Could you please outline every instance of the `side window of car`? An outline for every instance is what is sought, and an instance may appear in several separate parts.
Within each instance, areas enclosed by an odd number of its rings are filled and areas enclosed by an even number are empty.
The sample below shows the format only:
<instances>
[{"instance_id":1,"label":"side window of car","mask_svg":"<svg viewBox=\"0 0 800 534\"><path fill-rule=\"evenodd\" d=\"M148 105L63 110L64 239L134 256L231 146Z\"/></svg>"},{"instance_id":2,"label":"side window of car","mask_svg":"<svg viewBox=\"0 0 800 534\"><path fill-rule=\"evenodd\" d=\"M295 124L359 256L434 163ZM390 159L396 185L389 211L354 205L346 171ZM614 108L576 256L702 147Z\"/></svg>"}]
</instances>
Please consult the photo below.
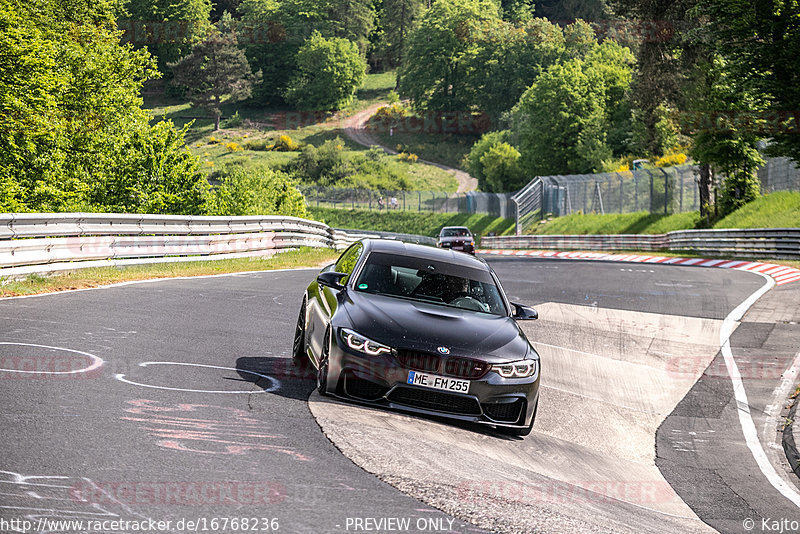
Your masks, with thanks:
<instances>
[{"instance_id":1,"label":"side window of car","mask_svg":"<svg viewBox=\"0 0 800 534\"><path fill-rule=\"evenodd\" d=\"M349 280L350 275L352 275L354 269L363 251L363 244L359 242L353 245L342 254L336 264L335 271L349 275L347 277L343 277L341 283L346 285Z\"/></svg>"}]
</instances>

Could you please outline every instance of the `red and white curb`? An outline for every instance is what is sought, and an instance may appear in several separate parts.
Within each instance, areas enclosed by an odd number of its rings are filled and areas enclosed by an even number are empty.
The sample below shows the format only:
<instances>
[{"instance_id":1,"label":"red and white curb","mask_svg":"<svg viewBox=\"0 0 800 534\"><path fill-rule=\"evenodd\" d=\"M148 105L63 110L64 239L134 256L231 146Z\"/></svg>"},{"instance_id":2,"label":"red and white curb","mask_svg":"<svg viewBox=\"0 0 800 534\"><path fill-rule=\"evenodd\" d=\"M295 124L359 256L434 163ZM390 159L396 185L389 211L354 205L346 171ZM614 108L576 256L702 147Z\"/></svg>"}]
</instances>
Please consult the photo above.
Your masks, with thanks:
<instances>
[{"instance_id":1,"label":"red and white curb","mask_svg":"<svg viewBox=\"0 0 800 534\"><path fill-rule=\"evenodd\" d=\"M487 250L476 250L476 253L490 255L540 257L562 259L571 259L641 263L653 263L702 267L724 268L757 272L773 277L777 286L800 280L800 269L776 264L738 260L729 260L694 258L665 257L661 256L621 254L613 254L598 252L564 251L564 252L536 250L485 249Z\"/></svg>"}]
</instances>

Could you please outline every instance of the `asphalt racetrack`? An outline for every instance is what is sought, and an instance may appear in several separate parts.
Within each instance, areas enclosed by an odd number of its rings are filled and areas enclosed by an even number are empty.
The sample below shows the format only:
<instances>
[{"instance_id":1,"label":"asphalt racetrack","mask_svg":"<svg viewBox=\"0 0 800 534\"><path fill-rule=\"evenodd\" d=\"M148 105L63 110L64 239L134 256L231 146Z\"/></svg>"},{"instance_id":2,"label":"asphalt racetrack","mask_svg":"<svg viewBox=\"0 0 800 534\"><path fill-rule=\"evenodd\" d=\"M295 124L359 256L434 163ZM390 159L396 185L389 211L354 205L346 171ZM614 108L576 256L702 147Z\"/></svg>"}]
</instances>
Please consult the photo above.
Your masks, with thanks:
<instances>
[{"instance_id":1,"label":"asphalt racetrack","mask_svg":"<svg viewBox=\"0 0 800 534\"><path fill-rule=\"evenodd\" d=\"M489 258L511 300L536 306L541 318L523 327L542 357L542 396L534 432L524 439L512 439L483 428L377 410L318 397L310 370L293 367L288 355L300 297L315 269L158 281L0 301L0 532L322 532L780 532L800 528L800 489L779 448L780 410L794 386L783 379L799 350L800 283L771 289L751 306L740 323L729 314L768 283L764 276L736 270L519 258ZM741 390L731 381L726 355L739 365ZM735 327L728 352L721 350L727 329Z\"/></svg>"}]
</instances>

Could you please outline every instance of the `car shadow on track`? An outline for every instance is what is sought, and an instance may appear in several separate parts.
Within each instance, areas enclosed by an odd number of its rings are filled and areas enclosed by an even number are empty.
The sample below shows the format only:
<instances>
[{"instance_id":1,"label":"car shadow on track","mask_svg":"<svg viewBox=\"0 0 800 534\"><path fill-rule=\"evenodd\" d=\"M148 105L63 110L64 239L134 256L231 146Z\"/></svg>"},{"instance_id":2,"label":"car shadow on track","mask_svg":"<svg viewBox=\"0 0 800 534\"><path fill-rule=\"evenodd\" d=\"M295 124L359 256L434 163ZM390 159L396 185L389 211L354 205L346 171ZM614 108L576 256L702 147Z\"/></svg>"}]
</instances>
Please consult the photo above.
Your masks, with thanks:
<instances>
[{"instance_id":1,"label":"car shadow on track","mask_svg":"<svg viewBox=\"0 0 800 534\"><path fill-rule=\"evenodd\" d=\"M292 359L287 357L239 357L236 362L236 367L242 380L253 383L265 389L278 386L268 392L283 397L304 401L308 400L316 386L316 370L307 359L295 364ZM520 441L522 438L501 433L489 426L418 413L392 410L353 400L347 400L329 397L322 397L315 395L315 401L355 405L375 412L400 414L404 416L422 419L506 441ZM264 375L276 380L276 384L258 375Z\"/></svg>"},{"instance_id":2,"label":"car shadow on track","mask_svg":"<svg viewBox=\"0 0 800 534\"><path fill-rule=\"evenodd\" d=\"M268 389L269 393L292 399L305 401L316 385L316 372L312 365L305 359L305 364L294 364L292 359L288 357L241 357L236 360L236 367L242 380L253 383L262 388ZM276 381L274 383L262 377L251 373L267 376Z\"/></svg>"}]
</instances>

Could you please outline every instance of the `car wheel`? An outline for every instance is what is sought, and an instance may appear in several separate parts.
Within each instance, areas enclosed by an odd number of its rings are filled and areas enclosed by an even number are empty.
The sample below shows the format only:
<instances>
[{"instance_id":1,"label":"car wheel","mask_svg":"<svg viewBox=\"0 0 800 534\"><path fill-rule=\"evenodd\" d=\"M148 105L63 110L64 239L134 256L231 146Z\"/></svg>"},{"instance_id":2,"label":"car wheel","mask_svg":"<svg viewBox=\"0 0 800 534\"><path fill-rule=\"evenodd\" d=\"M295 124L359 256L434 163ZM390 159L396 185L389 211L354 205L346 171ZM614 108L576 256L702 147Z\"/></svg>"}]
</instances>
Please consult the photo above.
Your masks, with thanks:
<instances>
[{"instance_id":1,"label":"car wheel","mask_svg":"<svg viewBox=\"0 0 800 534\"><path fill-rule=\"evenodd\" d=\"M535 421L538 408L538 398L537 403L530 423L527 427L521 428L497 427L497 430L504 434L514 436L523 437L529 435L532 430Z\"/></svg>"},{"instance_id":2,"label":"car wheel","mask_svg":"<svg viewBox=\"0 0 800 534\"><path fill-rule=\"evenodd\" d=\"M323 345L323 351L319 363L317 377L317 389L320 395L326 396L328 395L327 388L327 378L329 365L329 361L331 341L331 330L329 326L325 335L325 341Z\"/></svg>"},{"instance_id":3,"label":"car wheel","mask_svg":"<svg viewBox=\"0 0 800 534\"><path fill-rule=\"evenodd\" d=\"M292 359L295 364L299 364L307 357L305 343L305 325L306 305L306 301L304 298L297 321L294 337L292 353Z\"/></svg>"}]
</instances>

